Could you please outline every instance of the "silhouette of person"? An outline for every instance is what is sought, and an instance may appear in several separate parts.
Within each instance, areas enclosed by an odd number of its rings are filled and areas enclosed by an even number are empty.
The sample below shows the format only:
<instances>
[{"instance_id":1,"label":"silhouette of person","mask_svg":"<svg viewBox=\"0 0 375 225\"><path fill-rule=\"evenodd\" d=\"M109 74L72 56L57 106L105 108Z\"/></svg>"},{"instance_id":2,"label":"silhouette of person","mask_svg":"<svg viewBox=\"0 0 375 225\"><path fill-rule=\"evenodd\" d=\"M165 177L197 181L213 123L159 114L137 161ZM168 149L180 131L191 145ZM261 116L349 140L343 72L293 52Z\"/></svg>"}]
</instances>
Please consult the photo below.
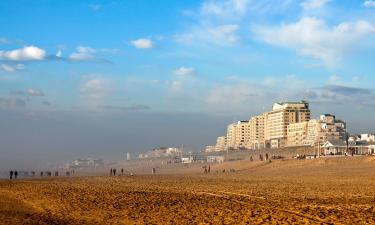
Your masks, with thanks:
<instances>
[{"instance_id":1,"label":"silhouette of person","mask_svg":"<svg viewBox=\"0 0 375 225\"><path fill-rule=\"evenodd\" d=\"M15 171L14 174L15 179L17 179L18 173L19 172Z\"/></svg>"},{"instance_id":2,"label":"silhouette of person","mask_svg":"<svg viewBox=\"0 0 375 225\"><path fill-rule=\"evenodd\" d=\"M11 169L10 174L10 179L13 179L13 171Z\"/></svg>"},{"instance_id":3,"label":"silhouette of person","mask_svg":"<svg viewBox=\"0 0 375 225\"><path fill-rule=\"evenodd\" d=\"M114 167L113 171L113 175L116 176L116 169Z\"/></svg>"},{"instance_id":4,"label":"silhouette of person","mask_svg":"<svg viewBox=\"0 0 375 225\"><path fill-rule=\"evenodd\" d=\"M152 174L155 174L156 171L155 168L152 168Z\"/></svg>"},{"instance_id":5,"label":"silhouette of person","mask_svg":"<svg viewBox=\"0 0 375 225\"><path fill-rule=\"evenodd\" d=\"M40 172L40 176L43 177L44 173L42 172L44 171Z\"/></svg>"},{"instance_id":6,"label":"silhouette of person","mask_svg":"<svg viewBox=\"0 0 375 225\"><path fill-rule=\"evenodd\" d=\"M122 169L121 167L121 173L123 176L124 171L123 167Z\"/></svg>"},{"instance_id":7,"label":"silhouette of person","mask_svg":"<svg viewBox=\"0 0 375 225\"><path fill-rule=\"evenodd\" d=\"M114 175L113 174L113 169L111 167L110 172L110 176Z\"/></svg>"},{"instance_id":8,"label":"silhouette of person","mask_svg":"<svg viewBox=\"0 0 375 225\"><path fill-rule=\"evenodd\" d=\"M253 161L253 157L251 155L250 160L252 163Z\"/></svg>"},{"instance_id":9,"label":"silhouette of person","mask_svg":"<svg viewBox=\"0 0 375 225\"><path fill-rule=\"evenodd\" d=\"M58 171L55 171L55 176L58 176Z\"/></svg>"},{"instance_id":10,"label":"silhouette of person","mask_svg":"<svg viewBox=\"0 0 375 225\"><path fill-rule=\"evenodd\" d=\"M211 169L210 168L210 164L208 168L208 172L209 174Z\"/></svg>"}]
</instances>

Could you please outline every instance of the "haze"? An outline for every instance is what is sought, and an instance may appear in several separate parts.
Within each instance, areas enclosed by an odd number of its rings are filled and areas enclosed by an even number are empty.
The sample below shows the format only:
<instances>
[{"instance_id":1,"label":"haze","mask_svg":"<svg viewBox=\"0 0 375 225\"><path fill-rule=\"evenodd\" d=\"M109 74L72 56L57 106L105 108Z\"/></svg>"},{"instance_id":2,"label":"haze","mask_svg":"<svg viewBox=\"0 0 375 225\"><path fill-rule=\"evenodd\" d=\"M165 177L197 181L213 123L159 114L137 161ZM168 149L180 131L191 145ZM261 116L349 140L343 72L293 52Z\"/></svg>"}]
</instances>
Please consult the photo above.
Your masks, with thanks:
<instances>
[{"instance_id":1,"label":"haze","mask_svg":"<svg viewBox=\"0 0 375 225\"><path fill-rule=\"evenodd\" d=\"M135 156L140 152L162 146L184 146L186 151L199 151L226 132L226 125L234 120L248 119L253 115L271 108L273 102L305 99L310 102L314 118L322 113L332 113L348 122L348 130L352 133L364 133L374 131L375 119L371 114L375 108L374 74L375 44L375 1L337 1L257 0L151 1L139 0L135 1L60 1L52 3L48 1L0 1L0 169L17 168L30 168L52 164L60 164L79 157L94 157L112 161L125 157L126 152L130 152Z\"/></svg>"}]
</instances>

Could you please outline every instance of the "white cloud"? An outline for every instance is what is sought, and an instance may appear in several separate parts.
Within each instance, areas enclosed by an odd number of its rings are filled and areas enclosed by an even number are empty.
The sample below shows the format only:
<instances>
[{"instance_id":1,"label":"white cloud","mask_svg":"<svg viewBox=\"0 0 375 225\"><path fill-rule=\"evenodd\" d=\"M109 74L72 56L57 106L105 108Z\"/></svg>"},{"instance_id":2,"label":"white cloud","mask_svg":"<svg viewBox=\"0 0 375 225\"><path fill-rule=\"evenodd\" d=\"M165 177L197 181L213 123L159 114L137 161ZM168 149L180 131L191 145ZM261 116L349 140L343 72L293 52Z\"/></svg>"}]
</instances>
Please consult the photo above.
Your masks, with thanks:
<instances>
[{"instance_id":1,"label":"white cloud","mask_svg":"<svg viewBox=\"0 0 375 225\"><path fill-rule=\"evenodd\" d=\"M84 46L79 46L76 48L76 52L74 52L68 57L72 60L79 61L92 60L96 57L94 55L96 52L96 50L90 47Z\"/></svg>"},{"instance_id":2,"label":"white cloud","mask_svg":"<svg viewBox=\"0 0 375 225\"><path fill-rule=\"evenodd\" d=\"M84 104L88 107L98 107L98 106L103 104L106 96L110 95L110 88L111 90L110 84L108 80L97 75L86 75L88 76L84 76L82 83L80 87L81 99L83 100L83 104Z\"/></svg>"},{"instance_id":3,"label":"white cloud","mask_svg":"<svg viewBox=\"0 0 375 225\"><path fill-rule=\"evenodd\" d=\"M235 33L238 29L240 27L236 24L226 24L228 25L223 25L215 27L208 28L208 33L211 37L214 40L223 41L231 43L236 42L240 39L239 38Z\"/></svg>"},{"instance_id":4,"label":"white cloud","mask_svg":"<svg viewBox=\"0 0 375 225\"><path fill-rule=\"evenodd\" d=\"M311 17L306 17L295 23L286 24L276 27L260 27L253 29L258 38L270 44L283 47L295 49L299 54L321 60L327 65L331 66L337 64L343 56L349 52L362 40L371 35L375 35L375 27L372 23L365 21L350 22L338 24L337 26L330 27L322 20Z\"/></svg>"},{"instance_id":5,"label":"white cloud","mask_svg":"<svg viewBox=\"0 0 375 225\"><path fill-rule=\"evenodd\" d=\"M25 64L18 64L14 65L8 64L2 64L1 67L4 71L10 73L15 72L19 70L23 70L25 68L24 65Z\"/></svg>"},{"instance_id":6,"label":"white cloud","mask_svg":"<svg viewBox=\"0 0 375 225\"><path fill-rule=\"evenodd\" d=\"M102 94L106 89L106 81L102 78L95 78L88 80L83 83L80 89L80 91L82 94L91 95L95 95Z\"/></svg>"},{"instance_id":7,"label":"white cloud","mask_svg":"<svg viewBox=\"0 0 375 225\"><path fill-rule=\"evenodd\" d=\"M176 75L184 76L189 75L194 75L196 72L194 68L190 67L181 67L173 71L173 74Z\"/></svg>"},{"instance_id":8,"label":"white cloud","mask_svg":"<svg viewBox=\"0 0 375 225\"><path fill-rule=\"evenodd\" d=\"M135 47L139 49L149 49L154 47L154 46L153 42L149 39L143 38L142 38L135 40L131 41L131 44Z\"/></svg>"},{"instance_id":9,"label":"white cloud","mask_svg":"<svg viewBox=\"0 0 375 225\"><path fill-rule=\"evenodd\" d=\"M363 3L363 7L364 6L368 8L375 7L375 1L371 0L367 0Z\"/></svg>"},{"instance_id":10,"label":"white cloud","mask_svg":"<svg viewBox=\"0 0 375 225\"><path fill-rule=\"evenodd\" d=\"M44 95L43 91L42 91L38 89L34 89L30 88L27 90L27 94L30 96L44 96Z\"/></svg>"},{"instance_id":11,"label":"white cloud","mask_svg":"<svg viewBox=\"0 0 375 225\"><path fill-rule=\"evenodd\" d=\"M46 51L42 49L35 46L25 46L25 47L18 49L7 51L0 51L0 59L14 61L23 61L40 60L44 60L47 56L47 55Z\"/></svg>"},{"instance_id":12,"label":"white cloud","mask_svg":"<svg viewBox=\"0 0 375 225\"><path fill-rule=\"evenodd\" d=\"M222 1L214 0L209 0L211 1L206 1L202 3L201 9L201 13L204 15L213 15L219 17L236 17L245 13L246 13L249 2L249 0L226 0Z\"/></svg>"},{"instance_id":13,"label":"white cloud","mask_svg":"<svg viewBox=\"0 0 375 225\"><path fill-rule=\"evenodd\" d=\"M325 5L331 1L332 0L307 0L303 2L302 1L301 5L304 9L305 10L311 10L321 8L325 6Z\"/></svg>"},{"instance_id":14,"label":"white cloud","mask_svg":"<svg viewBox=\"0 0 375 225\"><path fill-rule=\"evenodd\" d=\"M175 40L180 43L185 44L210 44L222 46L229 45L233 44L238 42L240 38L236 33L240 26L236 24L225 24L218 26L206 25L198 26L183 34L177 35L175 36Z\"/></svg>"},{"instance_id":15,"label":"white cloud","mask_svg":"<svg viewBox=\"0 0 375 225\"><path fill-rule=\"evenodd\" d=\"M181 92L186 91L187 87L191 87L197 85L198 81L195 76L196 75L196 71L194 68L190 67L180 67L171 72L174 76L172 80L168 82L170 90L174 92Z\"/></svg>"}]
</instances>

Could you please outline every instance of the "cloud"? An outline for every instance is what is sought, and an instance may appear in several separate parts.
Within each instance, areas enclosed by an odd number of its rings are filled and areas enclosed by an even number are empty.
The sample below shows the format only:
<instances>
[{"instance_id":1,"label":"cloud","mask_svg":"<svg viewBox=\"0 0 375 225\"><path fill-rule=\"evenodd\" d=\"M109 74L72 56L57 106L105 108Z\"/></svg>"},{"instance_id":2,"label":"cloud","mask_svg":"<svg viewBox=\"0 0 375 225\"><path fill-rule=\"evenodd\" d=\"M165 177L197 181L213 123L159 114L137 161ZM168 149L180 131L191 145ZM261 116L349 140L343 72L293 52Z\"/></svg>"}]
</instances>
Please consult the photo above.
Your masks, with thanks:
<instances>
[{"instance_id":1,"label":"cloud","mask_svg":"<svg viewBox=\"0 0 375 225\"><path fill-rule=\"evenodd\" d=\"M96 50L90 47L83 46L79 46L76 48L76 52L73 52L69 57L69 59L76 61L83 61L92 60L96 57L94 55L96 52Z\"/></svg>"},{"instance_id":2,"label":"cloud","mask_svg":"<svg viewBox=\"0 0 375 225\"><path fill-rule=\"evenodd\" d=\"M332 0L307 0L303 2L302 1L301 5L304 9L305 10L311 10L321 8L325 6L325 5L331 1Z\"/></svg>"},{"instance_id":3,"label":"cloud","mask_svg":"<svg viewBox=\"0 0 375 225\"><path fill-rule=\"evenodd\" d=\"M224 41L224 42L231 43L237 42L239 39L239 37L234 33L238 30L239 26L236 24L225 24L227 25L223 25L215 27L211 27L207 29L208 33L214 41L215 40Z\"/></svg>"},{"instance_id":4,"label":"cloud","mask_svg":"<svg viewBox=\"0 0 375 225\"><path fill-rule=\"evenodd\" d=\"M25 46L25 47L18 49L7 51L0 51L0 60L19 61L23 61L42 60L46 59L47 55L46 51L42 49L35 46Z\"/></svg>"},{"instance_id":5,"label":"cloud","mask_svg":"<svg viewBox=\"0 0 375 225\"><path fill-rule=\"evenodd\" d=\"M23 70L25 68L24 64L18 64L14 65L10 64L1 64L1 66L2 70L6 72L11 73L15 72L19 70Z\"/></svg>"},{"instance_id":6,"label":"cloud","mask_svg":"<svg viewBox=\"0 0 375 225\"><path fill-rule=\"evenodd\" d=\"M375 26L371 23L366 21L362 21L341 23L336 26L331 27L326 24L325 21L311 17L305 17L295 23L283 24L277 27L258 27L253 30L258 39L270 44L282 47L289 48L296 50L298 54L321 60L327 65L330 66L336 65L344 55L351 51L356 45L358 46L360 42L370 36L375 34Z\"/></svg>"},{"instance_id":7,"label":"cloud","mask_svg":"<svg viewBox=\"0 0 375 225\"><path fill-rule=\"evenodd\" d=\"M339 85L327 85L322 88L323 91L329 92L335 95L346 96L348 97L353 96L366 96L366 95L370 96L374 94L374 91L370 89L360 88L356 87L352 87Z\"/></svg>"},{"instance_id":8,"label":"cloud","mask_svg":"<svg viewBox=\"0 0 375 225\"><path fill-rule=\"evenodd\" d=\"M237 31L239 28L239 24L225 24L217 26L211 25L200 25L192 28L187 32L182 34L178 34L174 37L176 41L182 44L195 45L200 45L204 44L224 46L228 45L232 45L238 42L241 38L237 35Z\"/></svg>"},{"instance_id":9,"label":"cloud","mask_svg":"<svg viewBox=\"0 0 375 225\"><path fill-rule=\"evenodd\" d=\"M27 91L27 94L30 96L36 97L37 96L44 96L44 92L42 90L29 88Z\"/></svg>"},{"instance_id":10,"label":"cloud","mask_svg":"<svg viewBox=\"0 0 375 225\"><path fill-rule=\"evenodd\" d=\"M363 6L367 8L370 8L375 7L375 1L371 0L366 0L365 2L364 0Z\"/></svg>"},{"instance_id":11,"label":"cloud","mask_svg":"<svg viewBox=\"0 0 375 225\"><path fill-rule=\"evenodd\" d=\"M153 44L152 40L144 38L142 38L135 40L131 41L131 44L135 47L139 49L149 49L154 47L154 42Z\"/></svg>"},{"instance_id":12,"label":"cloud","mask_svg":"<svg viewBox=\"0 0 375 225\"><path fill-rule=\"evenodd\" d=\"M202 3L201 8L200 10L203 15L211 15L215 16L220 17L230 18L245 14L247 10L249 2L251 1L247 0L226 0L222 1L214 0L210 0Z\"/></svg>"},{"instance_id":13,"label":"cloud","mask_svg":"<svg viewBox=\"0 0 375 225\"><path fill-rule=\"evenodd\" d=\"M194 67L180 67L172 71L173 76L171 80L167 82L168 85L171 91L177 93L175 92L185 93L186 89L191 89L189 88L198 84L198 81L195 76L197 73Z\"/></svg>"},{"instance_id":14,"label":"cloud","mask_svg":"<svg viewBox=\"0 0 375 225\"><path fill-rule=\"evenodd\" d=\"M93 95L102 94L106 89L106 81L102 78L96 78L88 80L87 81L83 83L80 89L81 94L89 95Z\"/></svg>"},{"instance_id":15,"label":"cloud","mask_svg":"<svg viewBox=\"0 0 375 225\"><path fill-rule=\"evenodd\" d=\"M97 54L103 53L107 53L114 54L118 52L118 49L101 48L97 49L87 46L77 46L75 52L71 53L66 59L62 55L62 51L60 50L56 53L55 58L56 59L72 61L81 62L88 61L93 62L106 63L110 63L110 61L103 59L97 57Z\"/></svg>"},{"instance_id":16,"label":"cloud","mask_svg":"<svg viewBox=\"0 0 375 225\"><path fill-rule=\"evenodd\" d=\"M196 74L196 70L194 68L190 67L182 67L175 69L173 72L174 75L185 76L195 75Z\"/></svg>"},{"instance_id":17,"label":"cloud","mask_svg":"<svg viewBox=\"0 0 375 225\"><path fill-rule=\"evenodd\" d=\"M85 76L81 85L80 88L81 99L83 100L83 104L90 108L96 109L98 106L103 105L103 101L105 100L105 97L109 95L110 91L111 88L108 80L98 75L87 75L89 76Z\"/></svg>"},{"instance_id":18,"label":"cloud","mask_svg":"<svg viewBox=\"0 0 375 225\"><path fill-rule=\"evenodd\" d=\"M351 107L352 106L356 107L361 106L375 106L375 90L371 89L356 87L345 85L340 85L331 84L329 85L325 85L321 87L312 89L307 89L300 93L300 96L314 103L325 103L342 105L346 104Z\"/></svg>"}]
</instances>

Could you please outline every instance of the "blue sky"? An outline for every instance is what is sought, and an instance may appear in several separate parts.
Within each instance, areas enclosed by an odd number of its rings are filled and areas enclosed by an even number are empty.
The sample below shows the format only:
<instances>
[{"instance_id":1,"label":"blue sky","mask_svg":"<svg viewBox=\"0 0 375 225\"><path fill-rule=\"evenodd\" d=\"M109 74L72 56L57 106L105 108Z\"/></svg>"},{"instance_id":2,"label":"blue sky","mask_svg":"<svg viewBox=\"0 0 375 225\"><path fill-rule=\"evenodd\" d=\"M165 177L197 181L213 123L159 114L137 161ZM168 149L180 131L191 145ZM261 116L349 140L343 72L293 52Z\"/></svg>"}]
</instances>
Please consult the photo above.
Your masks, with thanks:
<instances>
[{"instance_id":1,"label":"blue sky","mask_svg":"<svg viewBox=\"0 0 375 225\"><path fill-rule=\"evenodd\" d=\"M306 99L310 102L315 116L321 113L333 113L348 121L351 129L356 132L370 131L375 125L375 119L363 119L375 109L374 71L375 47L375 1L301 0L256 0L148 1L15 1L0 1L0 109L6 116L10 112L24 118L46 120L45 116L68 120L67 113L71 115L100 115L104 116L136 114L159 115L180 114L182 119L186 114L203 116L212 115L223 117L226 123L233 119L245 119L259 112L270 109L272 103L277 101ZM225 128L221 123L217 133L224 132ZM216 134L207 135L207 139L213 139ZM153 143L138 148L151 147Z\"/></svg>"}]
</instances>

